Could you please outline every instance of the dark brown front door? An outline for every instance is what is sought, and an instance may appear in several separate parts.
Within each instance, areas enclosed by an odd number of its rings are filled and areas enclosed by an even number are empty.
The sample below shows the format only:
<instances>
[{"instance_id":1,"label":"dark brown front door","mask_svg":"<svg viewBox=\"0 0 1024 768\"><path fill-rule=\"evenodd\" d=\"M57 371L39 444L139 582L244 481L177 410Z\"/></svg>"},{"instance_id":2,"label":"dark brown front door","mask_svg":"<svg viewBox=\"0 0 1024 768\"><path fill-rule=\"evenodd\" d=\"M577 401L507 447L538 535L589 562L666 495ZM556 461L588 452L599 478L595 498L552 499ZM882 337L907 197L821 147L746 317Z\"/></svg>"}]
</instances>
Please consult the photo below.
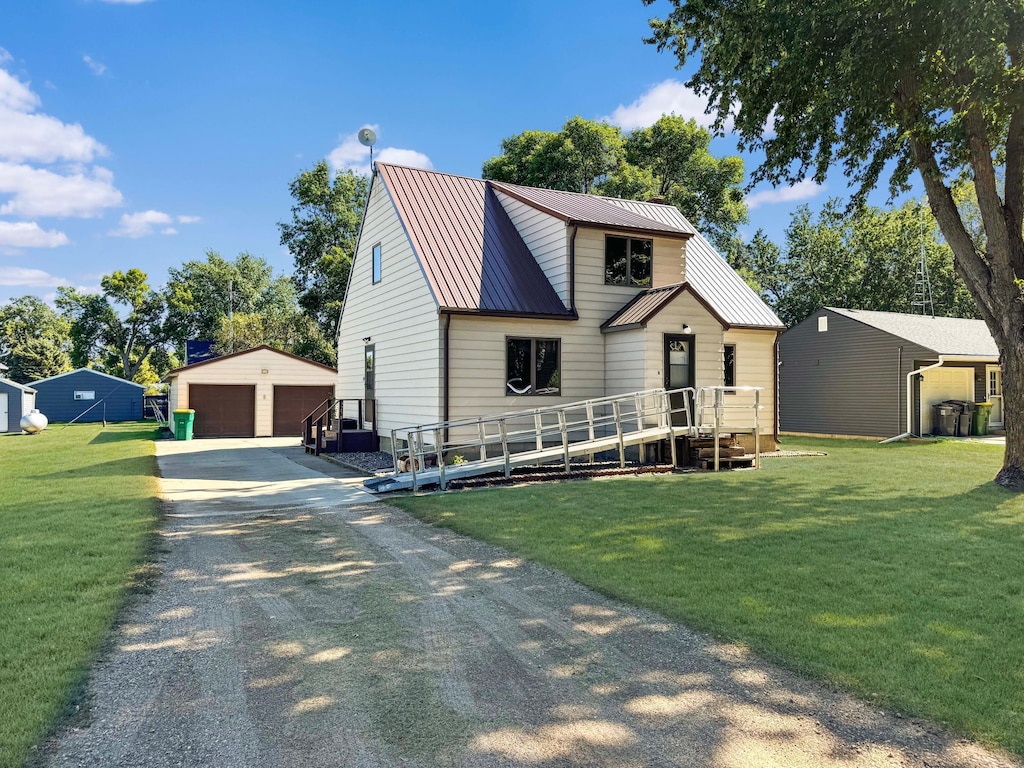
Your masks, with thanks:
<instances>
[{"instance_id":1,"label":"dark brown front door","mask_svg":"<svg viewBox=\"0 0 1024 768\"><path fill-rule=\"evenodd\" d=\"M670 390L695 386L695 337L691 335L664 334L664 370L665 388ZM670 395L671 404L674 411L684 407L683 393ZM686 412L678 411L673 414L673 425L687 426ZM693 403L692 398L688 398L692 415Z\"/></svg>"},{"instance_id":2,"label":"dark brown front door","mask_svg":"<svg viewBox=\"0 0 1024 768\"><path fill-rule=\"evenodd\" d=\"M212 385L190 384L189 389L189 407L195 410L194 437L253 437L255 433L255 385Z\"/></svg>"},{"instance_id":3,"label":"dark brown front door","mask_svg":"<svg viewBox=\"0 0 1024 768\"><path fill-rule=\"evenodd\" d=\"M274 389L273 416L273 433L274 437L301 436L303 429L303 422L306 416L327 400L334 397L334 386L294 386L276 385Z\"/></svg>"}]
</instances>

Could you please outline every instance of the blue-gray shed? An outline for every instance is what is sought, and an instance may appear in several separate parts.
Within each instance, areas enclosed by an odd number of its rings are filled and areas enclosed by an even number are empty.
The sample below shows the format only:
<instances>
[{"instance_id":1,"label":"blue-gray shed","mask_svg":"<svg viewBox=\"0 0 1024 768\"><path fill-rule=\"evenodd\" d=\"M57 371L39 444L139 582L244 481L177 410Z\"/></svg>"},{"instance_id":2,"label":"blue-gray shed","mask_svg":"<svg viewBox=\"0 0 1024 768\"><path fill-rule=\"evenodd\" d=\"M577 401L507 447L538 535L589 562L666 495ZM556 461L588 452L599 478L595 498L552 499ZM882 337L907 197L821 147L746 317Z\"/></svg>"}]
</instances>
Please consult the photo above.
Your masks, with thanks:
<instances>
[{"instance_id":1,"label":"blue-gray shed","mask_svg":"<svg viewBox=\"0 0 1024 768\"><path fill-rule=\"evenodd\" d=\"M52 422L69 422L75 420L83 422L142 420L143 416L143 396L145 386L87 368L81 368L70 372L32 382L30 386L36 390L36 407Z\"/></svg>"},{"instance_id":2,"label":"blue-gray shed","mask_svg":"<svg viewBox=\"0 0 1024 768\"><path fill-rule=\"evenodd\" d=\"M33 388L15 382L5 378L0 377L0 433L10 432L16 433L21 431L20 422L23 415L31 411L34 407L36 392Z\"/></svg>"}]
</instances>

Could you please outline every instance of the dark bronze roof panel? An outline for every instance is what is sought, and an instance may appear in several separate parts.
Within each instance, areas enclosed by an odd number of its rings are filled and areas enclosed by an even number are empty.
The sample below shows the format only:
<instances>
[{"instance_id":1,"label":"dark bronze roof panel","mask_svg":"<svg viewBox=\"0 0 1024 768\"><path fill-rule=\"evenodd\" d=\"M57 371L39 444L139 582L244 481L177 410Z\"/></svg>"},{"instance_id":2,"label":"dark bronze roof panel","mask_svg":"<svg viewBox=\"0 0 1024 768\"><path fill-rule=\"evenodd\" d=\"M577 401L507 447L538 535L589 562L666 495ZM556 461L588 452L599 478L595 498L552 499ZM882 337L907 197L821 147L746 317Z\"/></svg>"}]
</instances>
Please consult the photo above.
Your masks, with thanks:
<instances>
[{"instance_id":1,"label":"dark bronze roof panel","mask_svg":"<svg viewBox=\"0 0 1024 768\"><path fill-rule=\"evenodd\" d=\"M651 318L685 289L686 283L677 284L646 290L636 295L614 315L600 327L602 331L607 332L625 330L645 326Z\"/></svg>"},{"instance_id":2,"label":"dark bronze roof panel","mask_svg":"<svg viewBox=\"0 0 1024 768\"><path fill-rule=\"evenodd\" d=\"M453 311L571 318L575 316L563 304L486 181L382 163L377 163L377 170L387 189L409 236L440 309Z\"/></svg>"}]
</instances>

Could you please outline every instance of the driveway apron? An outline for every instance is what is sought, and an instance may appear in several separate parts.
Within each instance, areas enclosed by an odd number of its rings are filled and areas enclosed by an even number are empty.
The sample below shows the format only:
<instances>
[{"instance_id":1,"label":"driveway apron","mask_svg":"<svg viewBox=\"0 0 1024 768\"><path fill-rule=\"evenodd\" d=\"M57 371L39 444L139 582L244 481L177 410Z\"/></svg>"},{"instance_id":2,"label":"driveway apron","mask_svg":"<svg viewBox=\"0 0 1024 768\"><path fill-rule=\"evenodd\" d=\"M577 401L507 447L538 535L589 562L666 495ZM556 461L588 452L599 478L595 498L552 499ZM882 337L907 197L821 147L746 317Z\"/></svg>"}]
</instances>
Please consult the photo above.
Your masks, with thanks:
<instances>
[{"instance_id":1,"label":"driveway apron","mask_svg":"<svg viewBox=\"0 0 1024 768\"><path fill-rule=\"evenodd\" d=\"M150 592L134 599L91 680L80 714L49 746L42 762L54 766L354 766L592 766L625 768L698 767L1014 766L1012 759L950 736L928 723L896 716L765 663L741 647L712 640L654 614L606 599L562 576L497 548L423 524L361 492L357 478L284 442L241 440L160 444L158 454L167 513L159 562L161 573Z\"/></svg>"}]
</instances>

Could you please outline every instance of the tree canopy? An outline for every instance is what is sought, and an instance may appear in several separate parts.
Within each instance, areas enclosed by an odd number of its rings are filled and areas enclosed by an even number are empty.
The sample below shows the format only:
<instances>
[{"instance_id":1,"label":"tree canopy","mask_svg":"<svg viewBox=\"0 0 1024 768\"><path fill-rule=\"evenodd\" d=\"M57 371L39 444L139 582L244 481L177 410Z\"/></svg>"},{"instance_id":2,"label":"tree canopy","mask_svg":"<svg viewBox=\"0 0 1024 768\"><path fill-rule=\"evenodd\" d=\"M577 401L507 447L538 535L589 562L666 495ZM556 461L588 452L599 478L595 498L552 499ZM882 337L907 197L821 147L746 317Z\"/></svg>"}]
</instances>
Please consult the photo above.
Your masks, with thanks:
<instances>
[{"instance_id":1,"label":"tree canopy","mask_svg":"<svg viewBox=\"0 0 1024 768\"><path fill-rule=\"evenodd\" d=\"M299 303L305 312L319 324L325 337L333 340L339 318L370 180L351 171L344 171L332 176L327 162L322 160L312 168L298 174L289 184L289 191L293 200L291 222L278 222L281 244L287 248L294 260L294 281L299 294Z\"/></svg>"},{"instance_id":2,"label":"tree canopy","mask_svg":"<svg viewBox=\"0 0 1024 768\"><path fill-rule=\"evenodd\" d=\"M36 296L22 296L0 307L0 361L9 368L5 375L16 382L23 383L52 376L71 370L70 349L70 322Z\"/></svg>"},{"instance_id":3,"label":"tree canopy","mask_svg":"<svg viewBox=\"0 0 1024 768\"><path fill-rule=\"evenodd\" d=\"M483 178L537 187L598 194L630 199L659 199L677 207L702 232L724 249L747 216L741 185L744 177L743 160L737 156L717 158L709 153L711 134L695 122L675 115L665 115L650 127L638 129L625 137L617 126L577 117L569 119L559 132L528 130L505 139L501 143L502 153L483 163Z\"/></svg>"},{"instance_id":4,"label":"tree canopy","mask_svg":"<svg viewBox=\"0 0 1024 768\"><path fill-rule=\"evenodd\" d=\"M841 0L736 3L725 0L669 0L668 15L652 20L649 42L674 54L680 66L696 65L688 85L708 97L720 130L730 119L745 148L764 150L765 157L752 179L789 184L809 176L823 182L831 166L841 165L862 199L888 172L891 192L905 189L915 169L923 182L932 211L955 257L955 264L1001 352L1007 448L997 483L1024 491L1024 307L1018 282L1024 278L1024 4L1005 0L923 0L911 3L871 0L854 3ZM961 177L973 184L985 237L983 246L973 239L952 191Z\"/></svg>"}]
</instances>

